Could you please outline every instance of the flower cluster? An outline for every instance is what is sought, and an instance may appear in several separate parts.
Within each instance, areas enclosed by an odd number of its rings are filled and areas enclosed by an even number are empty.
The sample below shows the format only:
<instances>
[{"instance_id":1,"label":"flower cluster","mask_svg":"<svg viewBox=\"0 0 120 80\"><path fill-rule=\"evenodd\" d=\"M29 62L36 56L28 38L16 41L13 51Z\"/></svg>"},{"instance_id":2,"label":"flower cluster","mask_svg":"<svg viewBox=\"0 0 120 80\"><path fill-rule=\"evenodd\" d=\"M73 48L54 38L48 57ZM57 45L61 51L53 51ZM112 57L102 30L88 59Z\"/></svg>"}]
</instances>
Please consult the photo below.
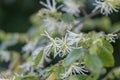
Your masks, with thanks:
<instances>
[{"instance_id":1,"label":"flower cluster","mask_svg":"<svg viewBox=\"0 0 120 80\"><path fill-rule=\"evenodd\" d=\"M22 51L26 53L27 54L28 54L32 51L34 50L37 40L36 41L32 42L34 41L27 41L27 44L23 46Z\"/></svg>"},{"instance_id":2,"label":"flower cluster","mask_svg":"<svg viewBox=\"0 0 120 80\"><path fill-rule=\"evenodd\" d=\"M19 68L25 69L25 71L30 71L30 73L33 73L33 68L32 67L34 66L34 62L30 61L27 62L19 66Z\"/></svg>"},{"instance_id":3,"label":"flower cluster","mask_svg":"<svg viewBox=\"0 0 120 80\"><path fill-rule=\"evenodd\" d=\"M106 41L107 39L110 43L111 42L115 43L115 40L118 39L118 35L116 34L108 34L106 37Z\"/></svg>"},{"instance_id":4,"label":"flower cluster","mask_svg":"<svg viewBox=\"0 0 120 80\"><path fill-rule=\"evenodd\" d=\"M71 43L75 43L77 48L79 44L79 42L83 42L83 43L89 40L89 38L85 38L85 34L81 33L77 34L70 31L68 31L69 37L69 41L70 39Z\"/></svg>"},{"instance_id":5,"label":"flower cluster","mask_svg":"<svg viewBox=\"0 0 120 80\"><path fill-rule=\"evenodd\" d=\"M80 9L79 9L81 5L79 5L81 4L74 1L76 0L65 0L62 2L66 5L61 9L64 11L73 15L79 16L77 15L80 13Z\"/></svg>"},{"instance_id":6,"label":"flower cluster","mask_svg":"<svg viewBox=\"0 0 120 80\"><path fill-rule=\"evenodd\" d=\"M113 4L113 1L115 0L102 0L104 1L100 0L95 0L95 3L92 5L96 6L94 10L92 11L94 12L99 9L100 9L100 11L102 14L107 16L109 14L113 13L113 11L118 12L118 11Z\"/></svg>"},{"instance_id":7,"label":"flower cluster","mask_svg":"<svg viewBox=\"0 0 120 80\"><path fill-rule=\"evenodd\" d=\"M43 21L42 27L43 25L49 33L50 31L50 33L56 31L56 29L59 33L63 33L66 29L71 30L72 28L72 24L68 24L64 22L63 21L58 19L59 16L60 18L59 14L60 15L58 11L56 11L64 6L62 5L61 5L56 8L56 2L57 1L53 0L50 2L50 0L47 0L47 4L43 3L45 2L40 1L40 3L46 7L43 11L43 9L39 11L38 15L39 15L45 12L47 15L43 15L41 16ZM50 16L53 15L57 17Z\"/></svg>"},{"instance_id":8,"label":"flower cluster","mask_svg":"<svg viewBox=\"0 0 120 80\"><path fill-rule=\"evenodd\" d=\"M62 79L63 79L73 74L76 74L74 75L79 74L87 75L84 73L89 71L88 70L85 66L81 64L76 62L77 63L74 63L68 68L64 74L62 74Z\"/></svg>"},{"instance_id":9,"label":"flower cluster","mask_svg":"<svg viewBox=\"0 0 120 80\"><path fill-rule=\"evenodd\" d=\"M46 30L51 33L52 31L53 33L56 29L59 33L63 33L66 29L71 30L72 28L72 24L68 24L62 21L58 21L55 19L49 16L44 16L43 21L43 23L44 21L43 26L46 27ZM62 26L62 27L61 28L61 26Z\"/></svg>"},{"instance_id":10,"label":"flower cluster","mask_svg":"<svg viewBox=\"0 0 120 80\"><path fill-rule=\"evenodd\" d=\"M10 53L7 51L0 51L0 56L3 61L8 62L10 59Z\"/></svg>"},{"instance_id":11,"label":"flower cluster","mask_svg":"<svg viewBox=\"0 0 120 80\"><path fill-rule=\"evenodd\" d=\"M13 75L12 74L10 71L7 71L0 74L0 80L15 80L16 77Z\"/></svg>"},{"instance_id":12,"label":"flower cluster","mask_svg":"<svg viewBox=\"0 0 120 80\"><path fill-rule=\"evenodd\" d=\"M51 50L54 50L54 57L56 57L58 55L62 57L66 55L67 54L68 54L74 49L79 49L83 47L79 45L80 42L84 42L90 39L86 38L85 37L82 33L78 34L68 31L68 33L66 33L65 37L62 37L62 39L58 38L58 37L54 39L55 38L52 38L46 31L45 34L42 35L46 36L50 41L50 43L48 43L48 44L44 49L45 54L49 55L51 52Z\"/></svg>"},{"instance_id":13,"label":"flower cluster","mask_svg":"<svg viewBox=\"0 0 120 80\"><path fill-rule=\"evenodd\" d=\"M58 6L56 9L56 1L54 0L52 0L52 5L50 1L51 0L47 0L47 4L41 1L40 2L41 4L47 8L48 9L44 9L48 12L56 12L57 10L58 9L63 6Z\"/></svg>"},{"instance_id":14,"label":"flower cluster","mask_svg":"<svg viewBox=\"0 0 120 80\"><path fill-rule=\"evenodd\" d=\"M89 12L84 10L88 8L81 2L86 0L47 0L44 3L44 0L40 0L40 4L44 6L46 8L42 8L38 13L38 14L32 17L33 25L34 27L30 29L28 33L27 32L24 41L24 43L27 38L28 40L27 42L26 40L26 45L22 47L22 52L27 53L21 55L12 54L12 58L10 61L11 55L7 54L11 52L4 51L8 48L3 49L3 51L0 47L0 58L5 62L11 61L10 67L9 69L16 71L14 76L4 74L6 75L0 75L0 80L17 80L14 78L18 77L21 80L25 78L27 79L32 78L36 80L40 79L41 80L66 80L74 76L77 80L77 76L83 76L91 78L97 75L97 77L101 76L102 70L105 67L113 67L114 63L114 59L112 54L113 52L113 48L111 44L110 45L111 42L115 43L115 39L117 39L119 35L115 34L109 34L107 35L103 32L88 32L89 31L84 29L87 29L89 25L92 26L90 30L94 30L93 29L94 25L99 27L98 28L102 25L104 26L101 29L105 26L107 30L110 22L105 19L105 24L99 23L98 19L93 20L91 19L87 21L86 20L94 16L94 13L88 14L86 13ZM92 11L94 12L98 10L104 15L108 15L113 12L113 11L118 12L118 11L114 3L112 3L116 0L95 0L94 7L96 8ZM87 32L89 33L85 33L81 32L81 30ZM21 61L26 61L24 62L21 65ZM83 16L84 16L80 21L79 19ZM90 73L90 75L86 75L86 73ZM57 1L60 3L58 4L57 5ZM62 3L64 4L62 6L61 3ZM96 27L95 29L98 31ZM3 34L2 37L4 36ZM105 63L103 62L106 61Z\"/></svg>"}]
</instances>

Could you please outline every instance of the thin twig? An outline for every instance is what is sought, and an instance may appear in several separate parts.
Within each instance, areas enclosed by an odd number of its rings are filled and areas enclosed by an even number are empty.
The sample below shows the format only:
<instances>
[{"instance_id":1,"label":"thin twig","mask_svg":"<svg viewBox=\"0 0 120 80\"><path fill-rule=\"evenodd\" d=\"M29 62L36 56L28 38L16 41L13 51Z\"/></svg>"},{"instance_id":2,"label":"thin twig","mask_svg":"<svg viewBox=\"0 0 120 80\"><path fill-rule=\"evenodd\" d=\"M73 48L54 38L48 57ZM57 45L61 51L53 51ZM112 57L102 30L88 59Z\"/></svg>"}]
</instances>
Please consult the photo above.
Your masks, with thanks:
<instances>
[{"instance_id":1,"label":"thin twig","mask_svg":"<svg viewBox=\"0 0 120 80\"><path fill-rule=\"evenodd\" d=\"M84 8L84 6L82 6L79 8L81 12L82 12L84 16L87 16L88 15Z\"/></svg>"},{"instance_id":2,"label":"thin twig","mask_svg":"<svg viewBox=\"0 0 120 80\"><path fill-rule=\"evenodd\" d=\"M115 78L114 72L118 69L120 68L120 67L115 67L117 68L114 68L109 72L107 74L102 80L108 80L109 79L109 75L112 74L113 74Z\"/></svg>"},{"instance_id":3,"label":"thin twig","mask_svg":"<svg viewBox=\"0 0 120 80\"><path fill-rule=\"evenodd\" d=\"M120 29L114 32L112 33L115 34L119 34L120 33Z\"/></svg>"},{"instance_id":4,"label":"thin twig","mask_svg":"<svg viewBox=\"0 0 120 80\"><path fill-rule=\"evenodd\" d=\"M86 20L99 14L100 14L100 11L99 10L95 12L88 15L81 19L81 21L74 26L76 27L80 24Z\"/></svg>"},{"instance_id":5,"label":"thin twig","mask_svg":"<svg viewBox=\"0 0 120 80\"><path fill-rule=\"evenodd\" d=\"M114 69L113 69L101 80L108 80L108 76L112 73Z\"/></svg>"}]
</instances>

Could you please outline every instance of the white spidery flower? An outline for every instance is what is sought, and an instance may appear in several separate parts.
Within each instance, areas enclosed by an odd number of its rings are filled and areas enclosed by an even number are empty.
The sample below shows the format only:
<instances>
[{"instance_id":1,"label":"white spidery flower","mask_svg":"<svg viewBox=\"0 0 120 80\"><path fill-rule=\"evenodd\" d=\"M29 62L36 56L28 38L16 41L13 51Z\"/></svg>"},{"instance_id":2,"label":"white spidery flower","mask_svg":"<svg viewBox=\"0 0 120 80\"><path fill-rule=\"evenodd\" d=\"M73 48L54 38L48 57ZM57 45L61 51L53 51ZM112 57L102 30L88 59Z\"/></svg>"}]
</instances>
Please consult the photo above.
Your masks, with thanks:
<instances>
[{"instance_id":1,"label":"white spidery flower","mask_svg":"<svg viewBox=\"0 0 120 80\"><path fill-rule=\"evenodd\" d=\"M97 44L97 43L101 42L101 39L97 38L99 39L95 39L97 40L93 41L93 44Z\"/></svg>"},{"instance_id":2,"label":"white spidery flower","mask_svg":"<svg viewBox=\"0 0 120 80\"><path fill-rule=\"evenodd\" d=\"M51 0L46 0L47 2L47 4L41 1L40 2L41 4L47 8L46 10L45 8L46 11L51 12L55 12L63 6L61 5L57 7L55 6L57 5L55 0L52 0L52 4L50 1Z\"/></svg>"},{"instance_id":3,"label":"white spidery flower","mask_svg":"<svg viewBox=\"0 0 120 80\"><path fill-rule=\"evenodd\" d=\"M22 47L22 51L26 53L27 55L32 51L33 51L37 42L37 40L33 42L31 41L27 41L27 44Z\"/></svg>"},{"instance_id":4,"label":"white spidery flower","mask_svg":"<svg viewBox=\"0 0 120 80\"><path fill-rule=\"evenodd\" d=\"M80 8L80 3L78 3L73 0L63 0L63 3L66 5L61 9L64 11L73 15L79 16L77 15L80 13L79 6Z\"/></svg>"},{"instance_id":5,"label":"white spidery flower","mask_svg":"<svg viewBox=\"0 0 120 80\"><path fill-rule=\"evenodd\" d=\"M1 73L0 74L0 80L16 80L16 76L12 73L10 71L6 71Z\"/></svg>"},{"instance_id":6,"label":"white spidery flower","mask_svg":"<svg viewBox=\"0 0 120 80\"><path fill-rule=\"evenodd\" d=\"M67 30L71 30L72 28L72 24L68 24L63 21L59 21L61 22L57 22L57 26L59 34L60 33L64 33L66 29Z\"/></svg>"},{"instance_id":7,"label":"white spidery flower","mask_svg":"<svg viewBox=\"0 0 120 80\"><path fill-rule=\"evenodd\" d=\"M11 57L10 58L10 53L7 51L0 51L1 60L6 61L4 62L8 62L9 61Z\"/></svg>"},{"instance_id":8,"label":"white spidery flower","mask_svg":"<svg viewBox=\"0 0 120 80\"><path fill-rule=\"evenodd\" d=\"M47 29L48 32L52 33L52 32L55 32L57 30L59 33L63 33L66 29L71 30L72 26L71 24L67 24L64 22L63 21L57 21L57 19L56 19L47 15L42 16L43 17L43 25L41 25ZM40 1L41 4L44 5L47 9L44 9L49 12L56 12L57 11L57 9L61 8L62 7L62 5L59 6L56 8L56 1L55 0L51 0L51 2L50 2L50 0L47 0L47 4L45 4L44 2ZM52 2L52 3L51 2Z\"/></svg>"},{"instance_id":9,"label":"white spidery flower","mask_svg":"<svg viewBox=\"0 0 120 80\"><path fill-rule=\"evenodd\" d=\"M82 62L82 64L75 62L77 63L73 63L67 70L66 68L66 72L62 74L61 73L62 77L60 78L64 79L67 78L67 77L72 75L81 74L86 75L85 72L89 72L88 71Z\"/></svg>"},{"instance_id":10,"label":"white spidery flower","mask_svg":"<svg viewBox=\"0 0 120 80\"><path fill-rule=\"evenodd\" d=\"M55 21L55 19L51 17L45 16L43 19L44 23L43 24L44 28L45 26L47 30L49 32L54 32L57 25L57 21Z\"/></svg>"},{"instance_id":11,"label":"white spidery flower","mask_svg":"<svg viewBox=\"0 0 120 80\"><path fill-rule=\"evenodd\" d=\"M72 47L73 44L68 40L68 34L66 34L64 38L60 39L61 38L56 38L58 44L60 45L59 50L58 52L59 56L63 57L64 56L67 54L68 54L74 49L76 48Z\"/></svg>"},{"instance_id":12,"label":"white spidery flower","mask_svg":"<svg viewBox=\"0 0 120 80\"><path fill-rule=\"evenodd\" d=\"M29 61L19 66L19 68L24 69L26 70L24 71L29 71L32 75L34 73L33 66L34 66L34 62L33 61Z\"/></svg>"},{"instance_id":13,"label":"white spidery flower","mask_svg":"<svg viewBox=\"0 0 120 80\"><path fill-rule=\"evenodd\" d=\"M77 34L70 31L68 31L68 35L69 37L68 38L71 43L76 45L76 47L80 48L78 44L81 42L87 42L85 41L89 40L89 38L85 38L84 34L82 33Z\"/></svg>"},{"instance_id":14,"label":"white spidery flower","mask_svg":"<svg viewBox=\"0 0 120 80\"><path fill-rule=\"evenodd\" d=\"M56 31L56 30L60 33L62 33L66 30L71 30L72 28L72 24L68 24L62 21L57 21L53 18L48 16L44 16L43 19L43 23L44 21L43 26L46 27L47 31L51 33Z\"/></svg>"},{"instance_id":15,"label":"white spidery flower","mask_svg":"<svg viewBox=\"0 0 120 80\"><path fill-rule=\"evenodd\" d=\"M56 41L57 40L53 39L45 30L45 34L42 34L42 35L47 37L50 41L50 42L44 49L44 54L48 55L48 57L52 49L54 50L54 57L56 57L56 56L58 52L57 52L60 46L59 45Z\"/></svg>"},{"instance_id":16,"label":"white spidery flower","mask_svg":"<svg viewBox=\"0 0 120 80\"><path fill-rule=\"evenodd\" d=\"M22 74L19 74L15 72L15 76L18 77L19 77L23 78L24 76L23 72Z\"/></svg>"},{"instance_id":17,"label":"white spidery flower","mask_svg":"<svg viewBox=\"0 0 120 80\"><path fill-rule=\"evenodd\" d=\"M15 76L12 78L0 78L0 80L15 80Z\"/></svg>"},{"instance_id":18,"label":"white spidery flower","mask_svg":"<svg viewBox=\"0 0 120 80\"><path fill-rule=\"evenodd\" d=\"M94 12L99 9L100 9L101 13L104 15L109 16L107 15L113 13L113 11L118 12L118 10L112 5L112 1L108 0L103 0L105 1L99 0L95 0L95 3L92 5L96 6L94 10L92 11Z\"/></svg>"},{"instance_id":19,"label":"white spidery flower","mask_svg":"<svg viewBox=\"0 0 120 80\"><path fill-rule=\"evenodd\" d=\"M111 42L115 43L115 39L118 39L118 35L116 34L108 34L106 37L106 41L107 39L110 43Z\"/></svg>"},{"instance_id":20,"label":"white spidery flower","mask_svg":"<svg viewBox=\"0 0 120 80\"><path fill-rule=\"evenodd\" d=\"M56 37L54 40L46 31L44 35L44 36L48 37L50 40L50 42L44 49L45 54L48 55L51 53L51 50L55 51L54 52L54 58L58 55L61 57L63 57L68 54L73 50L75 49L79 49L82 48L78 46L74 46L74 43L78 43L79 41L80 40L82 39L77 39L73 34L73 36L69 36L67 32L65 36L65 37L60 38Z\"/></svg>"}]
</instances>

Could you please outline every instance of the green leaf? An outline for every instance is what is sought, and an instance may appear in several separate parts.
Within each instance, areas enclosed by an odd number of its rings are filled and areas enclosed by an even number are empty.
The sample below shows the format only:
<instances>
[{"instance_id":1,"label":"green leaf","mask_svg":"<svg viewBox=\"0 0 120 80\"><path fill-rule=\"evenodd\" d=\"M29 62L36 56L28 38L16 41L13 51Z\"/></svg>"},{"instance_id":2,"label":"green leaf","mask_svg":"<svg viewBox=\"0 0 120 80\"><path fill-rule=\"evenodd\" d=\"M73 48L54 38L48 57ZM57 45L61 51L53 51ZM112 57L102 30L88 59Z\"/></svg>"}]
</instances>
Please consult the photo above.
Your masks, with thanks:
<instances>
[{"instance_id":1,"label":"green leaf","mask_svg":"<svg viewBox=\"0 0 120 80\"><path fill-rule=\"evenodd\" d=\"M110 29L111 25L111 21L109 17L103 17L105 18L101 18L98 22L98 29L102 30L107 31Z\"/></svg>"},{"instance_id":2,"label":"green leaf","mask_svg":"<svg viewBox=\"0 0 120 80\"><path fill-rule=\"evenodd\" d=\"M104 40L103 41L103 46L107 53L108 52L110 54L114 53L113 52L113 47L108 41Z\"/></svg>"},{"instance_id":3,"label":"green leaf","mask_svg":"<svg viewBox=\"0 0 120 80\"><path fill-rule=\"evenodd\" d=\"M81 75L76 75L78 79L79 80L86 80L88 76L80 74Z\"/></svg>"},{"instance_id":4,"label":"green leaf","mask_svg":"<svg viewBox=\"0 0 120 80\"><path fill-rule=\"evenodd\" d=\"M113 49L112 45L108 42L104 40L103 41L103 46L99 47L98 55L102 62L105 67L110 67L114 66L114 58L112 54L113 53Z\"/></svg>"},{"instance_id":5,"label":"green leaf","mask_svg":"<svg viewBox=\"0 0 120 80\"><path fill-rule=\"evenodd\" d=\"M103 45L102 38L100 40L99 38L95 40L92 42L92 44L89 49L90 54L98 55L96 54L98 54L99 46L102 46ZM94 41L94 45L93 43ZM96 43L96 41L97 41L97 42Z\"/></svg>"},{"instance_id":6,"label":"green leaf","mask_svg":"<svg viewBox=\"0 0 120 80\"><path fill-rule=\"evenodd\" d=\"M86 79L87 80L98 80L99 76L98 74L93 74L89 75Z\"/></svg>"},{"instance_id":7,"label":"green leaf","mask_svg":"<svg viewBox=\"0 0 120 80\"><path fill-rule=\"evenodd\" d=\"M26 75L28 76L24 76L21 80L39 80L39 77L36 75Z\"/></svg>"},{"instance_id":8,"label":"green leaf","mask_svg":"<svg viewBox=\"0 0 120 80\"><path fill-rule=\"evenodd\" d=\"M22 80L22 78L20 77L15 77L15 80Z\"/></svg>"},{"instance_id":9,"label":"green leaf","mask_svg":"<svg viewBox=\"0 0 120 80\"><path fill-rule=\"evenodd\" d=\"M65 65L68 66L72 63L79 59L80 59L80 56L81 58L84 54L84 53L83 49L77 49L73 50L66 58L65 61Z\"/></svg>"},{"instance_id":10,"label":"green leaf","mask_svg":"<svg viewBox=\"0 0 120 80\"><path fill-rule=\"evenodd\" d=\"M66 80L86 80L88 76L86 76L81 74L79 75L73 75L69 76Z\"/></svg>"},{"instance_id":11,"label":"green leaf","mask_svg":"<svg viewBox=\"0 0 120 80\"><path fill-rule=\"evenodd\" d=\"M50 80L56 80L55 77L55 73L51 73L53 74L50 74L49 79Z\"/></svg>"},{"instance_id":12,"label":"green leaf","mask_svg":"<svg viewBox=\"0 0 120 80\"><path fill-rule=\"evenodd\" d=\"M74 19L73 15L66 13L64 13L61 17L61 19L65 22L69 23L74 21Z\"/></svg>"},{"instance_id":13,"label":"green leaf","mask_svg":"<svg viewBox=\"0 0 120 80\"><path fill-rule=\"evenodd\" d=\"M70 76L65 80L80 80L76 77L78 76L72 75Z\"/></svg>"},{"instance_id":14,"label":"green leaf","mask_svg":"<svg viewBox=\"0 0 120 80\"><path fill-rule=\"evenodd\" d=\"M89 70L94 73L100 73L103 66L103 65L100 59L95 55L86 55L85 58L85 63Z\"/></svg>"},{"instance_id":15,"label":"green leaf","mask_svg":"<svg viewBox=\"0 0 120 80\"><path fill-rule=\"evenodd\" d=\"M65 69L62 65L60 65L54 68L55 73L54 71L55 75L56 80L60 80L61 78L61 74L64 73Z\"/></svg>"},{"instance_id":16,"label":"green leaf","mask_svg":"<svg viewBox=\"0 0 120 80\"><path fill-rule=\"evenodd\" d=\"M114 60L113 55L107 53L101 49L101 53L98 54L98 55L102 62L105 67L110 67L114 66Z\"/></svg>"},{"instance_id":17,"label":"green leaf","mask_svg":"<svg viewBox=\"0 0 120 80\"><path fill-rule=\"evenodd\" d=\"M97 45L92 45L89 49L90 54L98 55L97 54L98 49Z\"/></svg>"},{"instance_id":18,"label":"green leaf","mask_svg":"<svg viewBox=\"0 0 120 80\"><path fill-rule=\"evenodd\" d=\"M43 54L43 50L41 50L35 59L35 63L34 68L38 68L37 67L39 63L42 58Z\"/></svg>"}]
</instances>

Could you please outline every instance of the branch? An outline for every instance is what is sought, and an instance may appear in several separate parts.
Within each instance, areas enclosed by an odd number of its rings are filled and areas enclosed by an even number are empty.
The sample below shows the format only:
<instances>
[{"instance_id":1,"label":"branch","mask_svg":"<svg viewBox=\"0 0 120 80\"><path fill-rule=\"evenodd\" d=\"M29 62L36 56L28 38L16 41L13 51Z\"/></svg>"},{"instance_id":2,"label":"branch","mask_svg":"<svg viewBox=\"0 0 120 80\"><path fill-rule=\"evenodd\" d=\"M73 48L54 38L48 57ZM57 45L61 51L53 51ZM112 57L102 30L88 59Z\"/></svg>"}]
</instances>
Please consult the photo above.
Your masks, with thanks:
<instances>
[{"instance_id":1,"label":"branch","mask_svg":"<svg viewBox=\"0 0 120 80\"><path fill-rule=\"evenodd\" d=\"M112 73L114 69L113 69L101 80L108 80L108 76Z\"/></svg>"},{"instance_id":2,"label":"branch","mask_svg":"<svg viewBox=\"0 0 120 80\"><path fill-rule=\"evenodd\" d=\"M85 11L84 6L82 6L79 8L81 12L82 12L84 16L88 16L87 12Z\"/></svg>"},{"instance_id":3,"label":"branch","mask_svg":"<svg viewBox=\"0 0 120 80\"><path fill-rule=\"evenodd\" d=\"M99 14L100 14L100 10L97 11L88 15L81 19L81 21L74 26L76 27L80 24L86 20Z\"/></svg>"},{"instance_id":4,"label":"branch","mask_svg":"<svg viewBox=\"0 0 120 80\"><path fill-rule=\"evenodd\" d=\"M120 29L114 32L112 33L115 34L119 34L120 33Z\"/></svg>"},{"instance_id":5,"label":"branch","mask_svg":"<svg viewBox=\"0 0 120 80\"><path fill-rule=\"evenodd\" d=\"M118 67L111 70L111 71L107 73L107 75L101 80L109 80L110 75L113 74L115 74L115 72L118 71L117 74L119 71L119 69L120 67ZM113 75L114 77L115 79L116 77L117 76Z\"/></svg>"}]
</instances>

